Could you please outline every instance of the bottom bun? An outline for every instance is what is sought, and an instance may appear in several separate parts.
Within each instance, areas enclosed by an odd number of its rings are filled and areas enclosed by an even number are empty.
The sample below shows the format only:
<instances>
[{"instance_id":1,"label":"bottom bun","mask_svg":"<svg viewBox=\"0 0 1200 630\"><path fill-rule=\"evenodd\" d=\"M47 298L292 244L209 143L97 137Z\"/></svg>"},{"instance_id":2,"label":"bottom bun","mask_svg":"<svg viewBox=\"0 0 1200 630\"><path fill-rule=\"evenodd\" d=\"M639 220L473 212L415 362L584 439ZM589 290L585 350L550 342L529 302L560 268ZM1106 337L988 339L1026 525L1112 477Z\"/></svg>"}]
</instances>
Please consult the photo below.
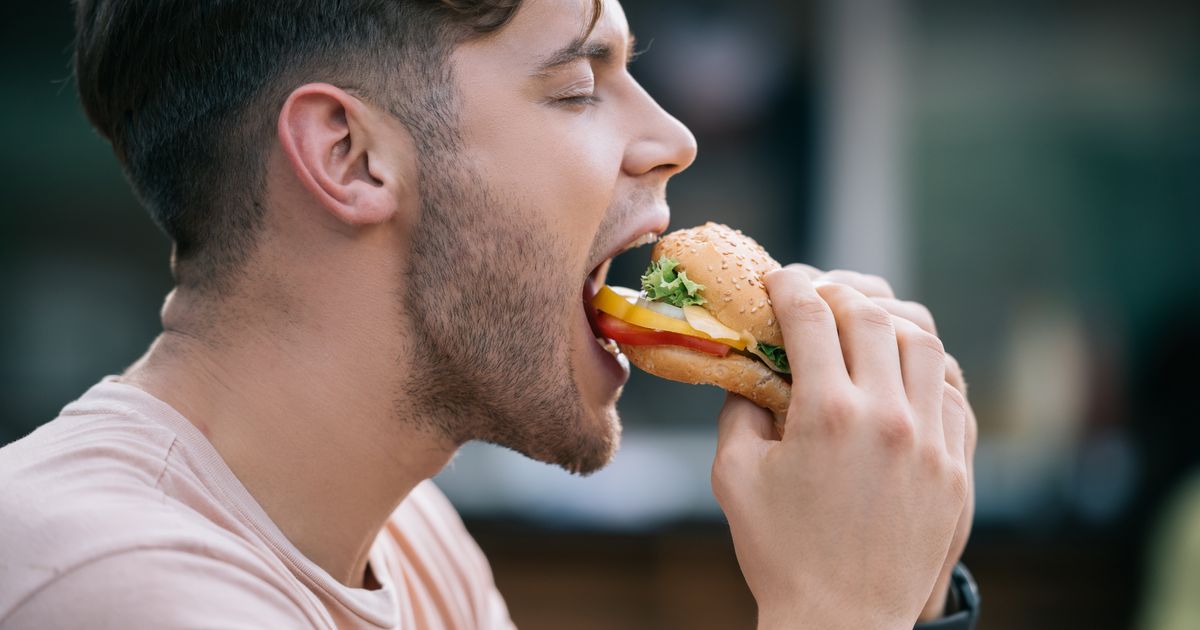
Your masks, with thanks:
<instances>
[{"instance_id":1,"label":"bottom bun","mask_svg":"<svg viewBox=\"0 0 1200 630\"><path fill-rule=\"evenodd\" d=\"M791 393L791 386L783 377L770 369L757 359L732 352L725 357L718 357L679 346L665 345L621 345L621 350L634 365L647 372L666 379L685 383L713 385L742 396L773 413L775 417L775 425L781 436Z\"/></svg>"}]
</instances>

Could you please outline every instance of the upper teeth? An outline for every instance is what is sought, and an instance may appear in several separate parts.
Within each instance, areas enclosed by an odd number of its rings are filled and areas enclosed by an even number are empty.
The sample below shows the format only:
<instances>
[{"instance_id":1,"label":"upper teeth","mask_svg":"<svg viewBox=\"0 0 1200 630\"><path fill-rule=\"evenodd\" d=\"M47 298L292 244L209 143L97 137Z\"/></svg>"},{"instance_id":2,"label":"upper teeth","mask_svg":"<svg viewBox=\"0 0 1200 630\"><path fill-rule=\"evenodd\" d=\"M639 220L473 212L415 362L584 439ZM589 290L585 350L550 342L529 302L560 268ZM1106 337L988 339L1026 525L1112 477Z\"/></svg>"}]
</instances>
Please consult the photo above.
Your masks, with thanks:
<instances>
[{"instance_id":1,"label":"upper teeth","mask_svg":"<svg viewBox=\"0 0 1200 630\"><path fill-rule=\"evenodd\" d=\"M621 251L623 252L633 248L648 244L655 243L658 239L658 235L652 232L648 232L638 237L626 245Z\"/></svg>"}]
</instances>

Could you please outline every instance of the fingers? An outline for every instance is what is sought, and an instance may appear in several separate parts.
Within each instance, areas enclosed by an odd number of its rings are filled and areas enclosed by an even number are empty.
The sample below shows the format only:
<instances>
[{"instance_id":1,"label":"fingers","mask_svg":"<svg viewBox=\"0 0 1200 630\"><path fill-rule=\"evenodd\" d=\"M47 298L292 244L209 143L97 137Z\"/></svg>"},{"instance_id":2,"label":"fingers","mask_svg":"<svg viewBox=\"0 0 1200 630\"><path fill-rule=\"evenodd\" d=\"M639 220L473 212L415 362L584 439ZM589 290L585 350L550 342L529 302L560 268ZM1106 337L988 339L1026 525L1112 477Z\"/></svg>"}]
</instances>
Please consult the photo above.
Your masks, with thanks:
<instances>
[{"instance_id":1,"label":"fingers","mask_svg":"<svg viewBox=\"0 0 1200 630\"><path fill-rule=\"evenodd\" d=\"M912 322L925 331L936 335L937 331L934 319L928 308L917 302L905 301L892 298L876 297L872 300L894 316L901 317Z\"/></svg>"},{"instance_id":2,"label":"fingers","mask_svg":"<svg viewBox=\"0 0 1200 630\"><path fill-rule=\"evenodd\" d=\"M849 286L872 298L889 313L908 319L927 331L936 334L936 327L931 313L925 306L917 302L905 301L896 299L893 289L886 279L879 276L846 270L834 270L826 272L806 264L794 263L787 266L803 270L818 286L822 282L832 282Z\"/></svg>"},{"instance_id":3,"label":"fingers","mask_svg":"<svg viewBox=\"0 0 1200 630\"><path fill-rule=\"evenodd\" d=\"M887 281L879 276L867 274L846 270L833 270L823 274L817 279L846 285L854 288L869 297L894 299L895 295L893 289Z\"/></svg>"},{"instance_id":4,"label":"fingers","mask_svg":"<svg viewBox=\"0 0 1200 630\"><path fill-rule=\"evenodd\" d=\"M892 316L859 291L846 285L833 283L829 284L818 284L816 291L828 304L836 319L841 348L850 378L856 385L878 394L902 394L901 370L896 336Z\"/></svg>"},{"instance_id":5,"label":"fingers","mask_svg":"<svg viewBox=\"0 0 1200 630\"><path fill-rule=\"evenodd\" d=\"M805 375L793 384L793 396L807 396L830 387L845 385L849 379L838 338L838 328L830 307L814 287L807 273L799 266L789 266L764 275L764 282L771 299L772 307L781 327L793 374Z\"/></svg>"},{"instance_id":6,"label":"fingers","mask_svg":"<svg viewBox=\"0 0 1200 630\"><path fill-rule=\"evenodd\" d=\"M723 444L730 445L745 443L755 443L770 440L774 438L773 417L771 413L757 406L746 398L730 393L718 417L718 450Z\"/></svg>"},{"instance_id":7,"label":"fingers","mask_svg":"<svg viewBox=\"0 0 1200 630\"><path fill-rule=\"evenodd\" d=\"M731 393L727 395L726 401L718 417L718 437L715 457L713 461L711 482L714 494L724 508L741 493L739 489L746 479L746 473L774 441L773 415L743 397Z\"/></svg>"},{"instance_id":8,"label":"fingers","mask_svg":"<svg viewBox=\"0 0 1200 630\"><path fill-rule=\"evenodd\" d=\"M946 373L945 380L956 388L966 396L967 388L961 368L956 359L947 353L946 358Z\"/></svg>"},{"instance_id":9,"label":"fingers","mask_svg":"<svg viewBox=\"0 0 1200 630\"><path fill-rule=\"evenodd\" d=\"M804 272L811 280L815 280L825 273L821 270L813 266L802 263L791 263L785 267L788 268L797 269Z\"/></svg>"},{"instance_id":10,"label":"fingers","mask_svg":"<svg viewBox=\"0 0 1200 630\"><path fill-rule=\"evenodd\" d=\"M967 409L965 399L960 391L948 383L943 383L942 410L941 416L943 431L947 450L956 461L965 463L967 459L966 448L966 427Z\"/></svg>"},{"instance_id":11,"label":"fingers","mask_svg":"<svg viewBox=\"0 0 1200 630\"><path fill-rule=\"evenodd\" d=\"M896 330L904 388L910 404L920 418L936 420L941 416L943 389L946 383L945 354L941 341L934 335L922 329L907 319L898 317L893 320Z\"/></svg>"}]
</instances>

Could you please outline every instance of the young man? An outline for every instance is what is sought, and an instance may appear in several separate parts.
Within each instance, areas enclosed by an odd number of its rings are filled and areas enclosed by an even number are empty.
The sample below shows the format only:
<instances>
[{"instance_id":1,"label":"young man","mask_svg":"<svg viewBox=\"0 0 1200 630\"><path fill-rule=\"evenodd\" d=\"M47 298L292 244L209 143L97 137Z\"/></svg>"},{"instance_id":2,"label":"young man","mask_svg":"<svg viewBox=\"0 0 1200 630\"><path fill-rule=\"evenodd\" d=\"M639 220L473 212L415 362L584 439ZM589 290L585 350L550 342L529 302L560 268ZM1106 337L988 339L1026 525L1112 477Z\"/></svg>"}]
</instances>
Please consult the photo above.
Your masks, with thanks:
<instances>
[{"instance_id":1,"label":"young man","mask_svg":"<svg viewBox=\"0 0 1200 630\"><path fill-rule=\"evenodd\" d=\"M162 309L163 333L132 368L93 387L55 420L0 452L0 625L7 627L231 627L498 628L512 625L484 558L430 478L469 440L487 440L580 474L605 466L619 443L615 404L629 369L600 348L586 319L581 291L589 274L628 243L667 228L666 182L695 158L695 139L649 97L625 70L633 42L617 0L434 1L78 0L77 80L87 116L112 143L133 187L175 244L172 268L178 283ZM766 278L799 378L784 441L772 440L770 414L734 397L723 408L713 480L764 627L903 628L941 616L957 603L951 575L970 531L973 424L957 369L947 362L924 309L894 300L885 282L839 272L814 285L811 270L792 266Z\"/></svg>"}]
</instances>

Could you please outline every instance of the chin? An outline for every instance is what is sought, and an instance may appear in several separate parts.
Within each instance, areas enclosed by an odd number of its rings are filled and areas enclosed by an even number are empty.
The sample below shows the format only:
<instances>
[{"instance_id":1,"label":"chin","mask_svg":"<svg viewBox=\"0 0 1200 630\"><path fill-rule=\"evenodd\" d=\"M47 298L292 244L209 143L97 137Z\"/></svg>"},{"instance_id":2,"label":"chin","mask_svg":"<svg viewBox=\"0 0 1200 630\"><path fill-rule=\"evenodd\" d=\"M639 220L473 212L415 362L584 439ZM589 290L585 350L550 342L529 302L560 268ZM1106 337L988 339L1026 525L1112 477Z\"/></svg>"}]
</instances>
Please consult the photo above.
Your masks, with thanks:
<instances>
[{"instance_id":1,"label":"chin","mask_svg":"<svg viewBox=\"0 0 1200 630\"><path fill-rule=\"evenodd\" d=\"M587 444L575 452L577 456L570 466L563 466L570 472L586 476L603 468L611 462L619 447L622 428L615 404L611 404L600 410L596 410L583 416L584 426L578 427L581 440Z\"/></svg>"}]
</instances>

